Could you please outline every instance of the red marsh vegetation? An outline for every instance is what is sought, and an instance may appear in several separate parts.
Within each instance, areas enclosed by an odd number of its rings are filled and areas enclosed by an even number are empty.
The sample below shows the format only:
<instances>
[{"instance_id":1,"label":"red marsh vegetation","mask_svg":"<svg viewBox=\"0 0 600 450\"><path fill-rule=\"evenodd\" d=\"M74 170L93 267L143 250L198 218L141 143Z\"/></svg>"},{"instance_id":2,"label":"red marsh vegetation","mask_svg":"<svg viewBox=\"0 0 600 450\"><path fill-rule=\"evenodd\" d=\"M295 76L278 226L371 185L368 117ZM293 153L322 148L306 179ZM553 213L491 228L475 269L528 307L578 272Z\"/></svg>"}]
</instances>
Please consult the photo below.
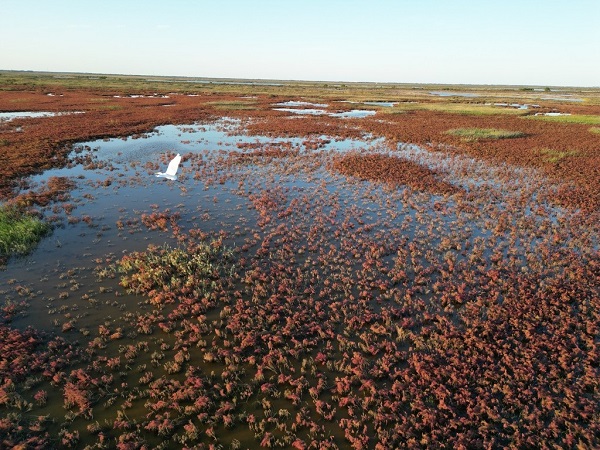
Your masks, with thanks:
<instances>
[{"instance_id":1,"label":"red marsh vegetation","mask_svg":"<svg viewBox=\"0 0 600 450\"><path fill-rule=\"evenodd\" d=\"M250 96L226 92L160 93L111 89L53 89L0 91L0 111L81 112L0 122L0 152L3 159L2 198L68 214L62 247L47 246L30 260L9 261L3 276L0 339L0 448L187 448L386 449L411 448L597 448L600 444L600 293L598 137L587 124L560 122L499 112L492 115L379 107L375 116L356 118L293 115L272 109L276 102L299 98L261 93ZM221 117L239 118L241 125L219 135L227 144L210 141L216 130L195 134L178 129L177 144L210 147L184 153L178 182L156 182L151 172L167 162L173 148L162 149L142 167L138 160L105 168L80 154L94 176L87 191L73 188L87 177L50 177L40 189L17 196L26 175L66 164L73 142L141 134L160 124L218 124ZM575 115L597 116L598 106L559 105ZM330 96L317 100L333 111L358 108ZM89 200L90 212L77 223L77 208L84 208ZM32 329L48 324L54 334Z\"/></svg>"},{"instance_id":2,"label":"red marsh vegetation","mask_svg":"<svg viewBox=\"0 0 600 450\"><path fill-rule=\"evenodd\" d=\"M346 175L384 183L394 187L405 185L415 189L436 194L452 194L460 191L454 185L438 180L435 172L423 166L404 159L392 156L379 154L364 155L358 154L346 154L335 159L332 166L334 170Z\"/></svg>"}]
</instances>

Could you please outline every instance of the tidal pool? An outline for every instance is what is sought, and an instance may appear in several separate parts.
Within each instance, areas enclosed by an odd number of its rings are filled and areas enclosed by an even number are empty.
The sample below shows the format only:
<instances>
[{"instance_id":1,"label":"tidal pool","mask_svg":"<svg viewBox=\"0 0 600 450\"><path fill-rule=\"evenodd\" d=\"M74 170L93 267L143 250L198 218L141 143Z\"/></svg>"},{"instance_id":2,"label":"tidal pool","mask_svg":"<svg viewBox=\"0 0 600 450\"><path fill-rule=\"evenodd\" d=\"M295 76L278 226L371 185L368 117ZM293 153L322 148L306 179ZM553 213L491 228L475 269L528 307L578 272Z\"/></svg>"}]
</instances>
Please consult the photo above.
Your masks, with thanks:
<instances>
[{"instance_id":1,"label":"tidal pool","mask_svg":"<svg viewBox=\"0 0 600 450\"><path fill-rule=\"evenodd\" d=\"M362 110L356 109L349 111L340 112L336 113L328 111L323 109L305 108L300 109L294 108L274 108L274 110L280 111L287 112L300 115L327 115L332 117L349 118L362 118L374 115L376 114L376 111L368 110Z\"/></svg>"},{"instance_id":2,"label":"tidal pool","mask_svg":"<svg viewBox=\"0 0 600 450\"><path fill-rule=\"evenodd\" d=\"M300 107L305 108L311 106L309 107L320 108L326 108L330 105L323 103L317 103L302 101L288 101L284 102L277 103L274 105L278 106L290 108L296 107Z\"/></svg>"},{"instance_id":3,"label":"tidal pool","mask_svg":"<svg viewBox=\"0 0 600 450\"><path fill-rule=\"evenodd\" d=\"M43 112L35 111L37 112L29 111L21 111L17 112L0 112L0 121L10 121L16 119L29 118L52 117L58 115L84 114L84 111L78 111L56 112Z\"/></svg>"},{"instance_id":4,"label":"tidal pool","mask_svg":"<svg viewBox=\"0 0 600 450\"><path fill-rule=\"evenodd\" d=\"M299 108L274 108L274 110L278 111L289 112L294 114L305 115L324 115L329 114L329 112L323 109L307 108L297 109Z\"/></svg>"},{"instance_id":5,"label":"tidal pool","mask_svg":"<svg viewBox=\"0 0 600 450\"><path fill-rule=\"evenodd\" d=\"M20 112L0 112L0 121L10 121L14 119L25 118L51 117L57 115L57 113L51 112L32 112L22 111Z\"/></svg>"},{"instance_id":6,"label":"tidal pool","mask_svg":"<svg viewBox=\"0 0 600 450\"><path fill-rule=\"evenodd\" d=\"M330 115L334 117L349 118L362 118L375 115L377 111L368 110L352 109L354 110L337 113L333 113Z\"/></svg>"},{"instance_id":7,"label":"tidal pool","mask_svg":"<svg viewBox=\"0 0 600 450\"><path fill-rule=\"evenodd\" d=\"M525 110L529 109L529 107L538 108L539 108L539 105L522 104L516 103L511 103L499 102L501 103L496 103L490 104L492 103L486 103L486 105L491 105L495 106L508 107Z\"/></svg>"},{"instance_id":8,"label":"tidal pool","mask_svg":"<svg viewBox=\"0 0 600 450\"><path fill-rule=\"evenodd\" d=\"M568 113L552 112L548 112L546 113L537 113L535 114L536 116L541 115L553 117L562 116L569 116L572 114Z\"/></svg>"}]
</instances>

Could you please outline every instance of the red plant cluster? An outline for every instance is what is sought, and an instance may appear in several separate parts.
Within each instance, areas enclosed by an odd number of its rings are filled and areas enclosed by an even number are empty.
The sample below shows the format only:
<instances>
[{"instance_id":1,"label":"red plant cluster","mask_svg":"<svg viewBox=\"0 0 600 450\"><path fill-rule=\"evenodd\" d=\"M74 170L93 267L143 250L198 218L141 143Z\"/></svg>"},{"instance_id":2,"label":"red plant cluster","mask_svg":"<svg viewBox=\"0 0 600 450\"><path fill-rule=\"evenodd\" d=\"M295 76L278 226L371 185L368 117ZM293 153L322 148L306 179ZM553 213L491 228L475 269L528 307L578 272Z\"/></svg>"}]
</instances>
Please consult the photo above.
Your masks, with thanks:
<instances>
[{"instance_id":1,"label":"red plant cluster","mask_svg":"<svg viewBox=\"0 0 600 450\"><path fill-rule=\"evenodd\" d=\"M31 330L24 332L9 328L3 324L0 328L0 342L2 342L3 350L0 355L0 375L3 379L14 380L21 378L36 364L35 354L34 350L39 342L36 334ZM6 400L6 395L0 395L2 399Z\"/></svg>"},{"instance_id":2,"label":"red plant cluster","mask_svg":"<svg viewBox=\"0 0 600 450\"><path fill-rule=\"evenodd\" d=\"M22 382L31 377L42 376L47 380L60 380L63 376L61 371L76 355L72 347L60 339L47 340L31 329L20 331L3 324L0 327L0 409L5 410L16 409L20 410L28 408L28 393L23 389ZM42 449L47 448L50 443L50 436L47 430L46 418L42 417L13 415L8 414L0 418L0 448L23 448ZM39 404L44 405L47 398L44 391L37 391L34 400Z\"/></svg>"},{"instance_id":3,"label":"red plant cluster","mask_svg":"<svg viewBox=\"0 0 600 450\"><path fill-rule=\"evenodd\" d=\"M172 213L168 210L162 212L155 212L148 214L142 214L141 219L142 223L147 227L152 230L158 230L167 231L169 225L173 230L178 228L177 222L180 216L180 213Z\"/></svg>"},{"instance_id":4,"label":"red plant cluster","mask_svg":"<svg viewBox=\"0 0 600 450\"><path fill-rule=\"evenodd\" d=\"M410 186L411 188L436 194L453 194L462 190L449 183L439 180L438 175L432 170L408 160L393 156L380 154L368 154L350 153L335 158L331 167L342 175L357 177L361 179L381 182L394 187L404 185Z\"/></svg>"},{"instance_id":5,"label":"red plant cluster","mask_svg":"<svg viewBox=\"0 0 600 450\"><path fill-rule=\"evenodd\" d=\"M66 201L69 197L69 192L75 185L75 183L65 177L61 177L51 176L45 183L45 185L38 189L31 190L25 193L18 195L10 200L10 202L20 207L26 207L34 205L45 206L54 201Z\"/></svg>"},{"instance_id":6,"label":"red plant cluster","mask_svg":"<svg viewBox=\"0 0 600 450\"><path fill-rule=\"evenodd\" d=\"M253 148L252 150L243 152L230 152L228 157L237 162L250 161L254 162L258 159L264 159L268 161L274 158L283 158L296 156L300 151L291 147L291 145L284 146L278 145L268 145L268 147L261 143L260 148ZM238 148L246 150L244 149L252 148L252 145L247 145L237 144Z\"/></svg>"}]
</instances>

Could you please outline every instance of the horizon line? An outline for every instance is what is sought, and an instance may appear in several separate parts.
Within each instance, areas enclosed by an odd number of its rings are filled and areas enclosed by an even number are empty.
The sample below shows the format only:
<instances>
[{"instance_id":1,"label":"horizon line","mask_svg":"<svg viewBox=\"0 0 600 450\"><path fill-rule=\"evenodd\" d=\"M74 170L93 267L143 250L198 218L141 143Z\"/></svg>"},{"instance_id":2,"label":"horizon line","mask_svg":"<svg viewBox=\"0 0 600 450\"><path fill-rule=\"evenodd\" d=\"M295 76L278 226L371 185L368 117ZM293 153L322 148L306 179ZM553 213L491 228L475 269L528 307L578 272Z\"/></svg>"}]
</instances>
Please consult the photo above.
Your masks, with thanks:
<instances>
[{"instance_id":1,"label":"horizon line","mask_svg":"<svg viewBox=\"0 0 600 450\"><path fill-rule=\"evenodd\" d=\"M600 85L595 86L550 84L534 84L478 83L425 82L387 81L358 81L336 80L287 79L267 78L231 77L219 76L207 76L173 75L140 74L126 73L94 72L68 71L41 70L23 69L0 69L0 73L7 72L28 73L51 74L79 75L90 76L108 76L115 77L119 76L136 77L170 78L207 80L248 81L294 83L315 83L326 84L330 83L343 84L371 84L394 85L420 85L465 86L528 87L544 88L549 87L574 88L584 88L599 89Z\"/></svg>"}]
</instances>

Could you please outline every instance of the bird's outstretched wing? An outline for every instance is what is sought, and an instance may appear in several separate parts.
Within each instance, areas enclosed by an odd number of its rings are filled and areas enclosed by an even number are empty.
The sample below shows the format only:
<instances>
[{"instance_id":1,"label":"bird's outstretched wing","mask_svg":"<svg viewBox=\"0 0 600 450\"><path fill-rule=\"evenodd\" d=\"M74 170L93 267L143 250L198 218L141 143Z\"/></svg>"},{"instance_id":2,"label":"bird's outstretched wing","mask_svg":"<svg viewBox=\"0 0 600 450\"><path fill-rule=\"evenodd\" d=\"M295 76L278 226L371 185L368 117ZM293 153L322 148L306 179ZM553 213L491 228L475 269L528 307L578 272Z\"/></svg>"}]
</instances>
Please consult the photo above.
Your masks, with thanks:
<instances>
[{"instance_id":1,"label":"bird's outstretched wing","mask_svg":"<svg viewBox=\"0 0 600 450\"><path fill-rule=\"evenodd\" d=\"M175 176L177 172L181 159L181 155L177 154L170 162L165 173L168 175Z\"/></svg>"}]
</instances>

